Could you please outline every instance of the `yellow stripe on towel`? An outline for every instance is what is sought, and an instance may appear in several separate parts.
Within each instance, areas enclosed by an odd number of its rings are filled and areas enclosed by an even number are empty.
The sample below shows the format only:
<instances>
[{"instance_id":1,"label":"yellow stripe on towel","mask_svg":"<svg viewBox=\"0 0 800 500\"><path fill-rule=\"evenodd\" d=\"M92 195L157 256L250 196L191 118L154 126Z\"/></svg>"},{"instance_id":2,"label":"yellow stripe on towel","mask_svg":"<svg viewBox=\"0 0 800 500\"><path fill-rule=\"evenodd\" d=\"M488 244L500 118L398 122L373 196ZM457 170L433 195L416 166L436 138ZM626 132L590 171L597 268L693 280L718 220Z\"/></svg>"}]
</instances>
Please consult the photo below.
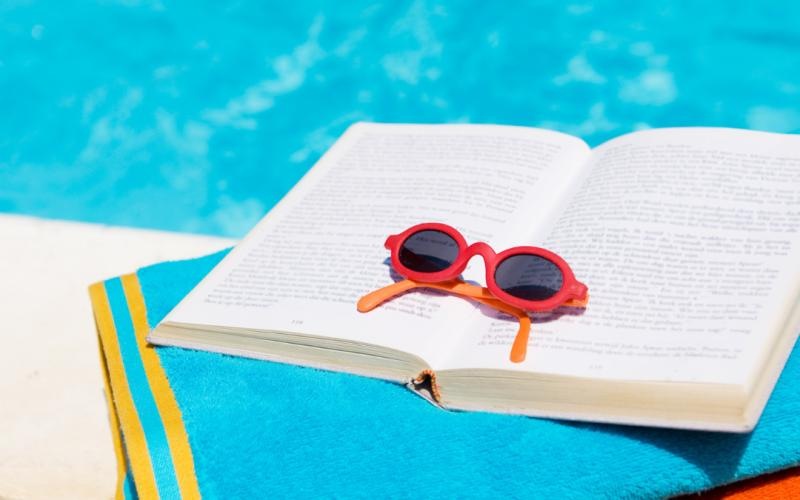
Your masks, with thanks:
<instances>
[{"instance_id":1,"label":"yellow stripe on towel","mask_svg":"<svg viewBox=\"0 0 800 500\"><path fill-rule=\"evenodd\" d=\"M120 277L133 324L140 355L154 399L164 427L181 495L185 499L201 498L195 471L192 453L180 410L157 354L152 346L147 344L146 337L150 330L146 309L138 278L134 273Z\"/></svg>"},{"instance_id":2,"label":"yellow stripe on towel","mask_svg":"<svg viewBox=\"0 0 800 500\"><path fill-rule=\"evenodd\" d=\"M106 397L112 434L112 438L117 465L117 481L114 499L119 500L125 500L124 486L127 469L127 463L124 450L119 426L119 422L113 400L110 383L107 364L103 353L102 342L99 338L98 333L98 346L102 369L104 385L104 390Z\"/></svg>"},{"instance_id":3,"label":"yellow stripe on towel","mask_svg":"<svg viewBox=\"0 0 800 500\"><path fill-rule=\"evenodd\" d=\"M108 373L115 410L125 437L125 443L139 498L158 498L158 491L156 487L155 478L142 425L139 419L126 378L114 322L104 283L96 283L90 287L90 295L93 306L98 331L101 341L103 354ZM118 486L117 495L122 494L124 477ZM115 419L112 415L112 425Z\"/></svg>"}]
</instances>

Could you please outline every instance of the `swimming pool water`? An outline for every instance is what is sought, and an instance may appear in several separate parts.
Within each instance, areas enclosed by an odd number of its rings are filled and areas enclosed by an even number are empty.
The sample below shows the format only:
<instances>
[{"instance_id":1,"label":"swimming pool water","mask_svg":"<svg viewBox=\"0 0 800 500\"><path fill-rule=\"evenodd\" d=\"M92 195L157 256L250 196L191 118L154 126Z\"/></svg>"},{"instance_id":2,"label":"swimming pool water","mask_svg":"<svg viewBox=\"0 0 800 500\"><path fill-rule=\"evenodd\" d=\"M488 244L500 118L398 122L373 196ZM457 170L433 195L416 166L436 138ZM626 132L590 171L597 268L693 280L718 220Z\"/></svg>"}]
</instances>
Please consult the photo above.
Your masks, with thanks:
<instances>
[{"instance_id":1,"label":"swimming pool water","mask_svg":"<svg viewBox=\"0 0 800 500\"><path fill-rule=\"evenodd\" d=\"M638 2L468 2L455 0L400 2L238 2L232 3L132 1L6 2L0 5L0 211L137 226L235 236L242 235L277 201L349 124L359 120L402 122L486 122L548 127L581 136L593 145L628 131L649 127L697 125L742 127L783 132L800 132L800 2Z\"/></svg>"}]
</instances>

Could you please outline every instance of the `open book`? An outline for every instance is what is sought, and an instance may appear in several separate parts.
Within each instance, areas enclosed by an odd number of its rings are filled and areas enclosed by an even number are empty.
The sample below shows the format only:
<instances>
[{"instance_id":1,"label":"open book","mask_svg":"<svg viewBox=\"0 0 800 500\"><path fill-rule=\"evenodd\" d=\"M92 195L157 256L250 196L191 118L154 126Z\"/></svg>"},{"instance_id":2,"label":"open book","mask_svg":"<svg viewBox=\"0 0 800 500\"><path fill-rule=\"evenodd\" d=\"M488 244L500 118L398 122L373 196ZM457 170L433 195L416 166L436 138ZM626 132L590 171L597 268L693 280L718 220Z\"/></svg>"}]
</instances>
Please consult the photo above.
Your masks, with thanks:
<instances>
[{"instance_id":1,"label":"open book","mask_svg":"<svg viewBox=\"0 0 800 500\"><path fill-rule=\"evenodd\" d=\"M642 131L618 137L592 150L581 139L550 131L519 127L476 125L391 125L359 123L351 127L293 189L149 335L151 343L187 347L343 371L400 382L422 392L429 387L434 402L448 409L477 410L582 420L742 432L753 429L795 341L800 318L800 136L715 128L680 128ZM486 241L498 252L511 246L536 245L561 254L592 295L587 309L534 314L526 360L520 364L509 361L509 350L517 329L517 320L465 299L435 292L410 292L365 314L357 312L356 303L361 296L396 280L383 244L387 236L426 221L442 221L459 229L469 242ZM464 279L484 283L483 261L477 257L463 273Z\"/></svg>"}]
</instances>

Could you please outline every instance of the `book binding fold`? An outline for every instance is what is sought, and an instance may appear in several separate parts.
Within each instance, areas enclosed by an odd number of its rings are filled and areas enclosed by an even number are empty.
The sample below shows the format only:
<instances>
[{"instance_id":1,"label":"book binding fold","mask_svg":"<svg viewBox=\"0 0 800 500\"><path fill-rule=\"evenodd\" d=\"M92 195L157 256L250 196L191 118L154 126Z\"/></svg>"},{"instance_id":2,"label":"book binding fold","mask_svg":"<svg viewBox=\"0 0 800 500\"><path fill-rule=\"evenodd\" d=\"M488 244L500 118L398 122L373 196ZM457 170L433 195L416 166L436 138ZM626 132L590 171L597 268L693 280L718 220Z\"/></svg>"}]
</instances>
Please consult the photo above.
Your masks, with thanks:
<instances>
[{"instance_id":1,"label":"book binding fold","mask_svg":"<svg viewBox=\"0 0 800 500\"><path fill-rule=\"evenodd\" d=\"M440 389L436 380L436 373L430 369L425 369L418 374L415 378L410 380L406 387L421 397L438 407L442 407Z\"/></svg>"}]
</instances>

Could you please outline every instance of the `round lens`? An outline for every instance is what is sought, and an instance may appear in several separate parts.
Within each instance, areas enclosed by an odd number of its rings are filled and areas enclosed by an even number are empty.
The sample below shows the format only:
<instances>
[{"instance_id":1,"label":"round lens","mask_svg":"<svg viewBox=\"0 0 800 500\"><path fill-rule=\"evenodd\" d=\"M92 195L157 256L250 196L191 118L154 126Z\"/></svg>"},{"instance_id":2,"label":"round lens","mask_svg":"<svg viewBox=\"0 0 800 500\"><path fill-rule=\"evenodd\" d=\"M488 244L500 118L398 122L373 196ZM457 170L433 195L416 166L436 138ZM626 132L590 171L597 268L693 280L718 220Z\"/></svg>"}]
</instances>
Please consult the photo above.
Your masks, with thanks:
<instances>
[{"instance_id":1,"label":"round lens","mask_svg":"<svg viewBox=\"0 0 800 500\"><path fill-rule=\"evenodd\" d=\"M438 230L423 230L413 234L404 241L399 252L399 261L407 268L417 272L430 273L441 271L451 266L458 256L459 250L457 242L450 236Z\"/></svg>"},{"instance_id":2,"label":"round lens","mask_svg":"<svg viewBox=\"0 0 800 500\"><path fill-rule=\"evenodd\" d=\"M563 282L562 272L556 264L546 258L529 254L518 254L506 258L497 266L494 277L498 287L508 294L521 299L533 301L541 301L552 297L561 289Z\"/></svg>"}]
</instances>

